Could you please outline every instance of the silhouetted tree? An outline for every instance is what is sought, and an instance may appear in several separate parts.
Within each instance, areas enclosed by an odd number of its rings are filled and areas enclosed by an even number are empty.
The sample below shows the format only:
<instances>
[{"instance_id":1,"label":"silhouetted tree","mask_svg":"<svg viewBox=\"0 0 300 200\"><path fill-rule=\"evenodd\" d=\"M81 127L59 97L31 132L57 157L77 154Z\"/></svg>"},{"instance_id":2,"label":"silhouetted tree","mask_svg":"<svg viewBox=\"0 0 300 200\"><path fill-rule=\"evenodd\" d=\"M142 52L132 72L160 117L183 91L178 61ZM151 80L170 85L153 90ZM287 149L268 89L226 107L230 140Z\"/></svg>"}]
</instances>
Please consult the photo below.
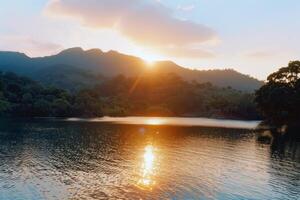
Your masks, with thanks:
<instances>
[{"instance_id":1,"label":"silhouetted tree","mask_svg":"<svg viewBox=\"0 0 300 200\"><path fill-rule=\"evenodd\" d=\"M289 63L287 67L280 68L277 72L275 72L268 76L267 83L263 86L256 92L256 96L255 100L258 108L270 123L279 124L277 125L286 124L293 124L300 120L300 86L300 61L294 61Z\"/></svg>"}]
</instances>

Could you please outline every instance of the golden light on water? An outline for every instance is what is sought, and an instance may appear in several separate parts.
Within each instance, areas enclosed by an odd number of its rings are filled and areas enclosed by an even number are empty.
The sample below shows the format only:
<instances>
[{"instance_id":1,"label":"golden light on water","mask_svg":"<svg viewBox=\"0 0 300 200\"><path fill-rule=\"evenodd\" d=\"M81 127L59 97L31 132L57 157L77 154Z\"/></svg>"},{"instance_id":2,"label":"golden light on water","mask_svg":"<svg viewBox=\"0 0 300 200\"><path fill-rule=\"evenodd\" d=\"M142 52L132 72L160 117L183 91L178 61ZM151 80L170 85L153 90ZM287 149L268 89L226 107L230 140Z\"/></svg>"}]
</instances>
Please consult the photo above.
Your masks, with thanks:
<instances>
[{"instance_id":1,"label":"golden light on water","mask_svg":"<svg viewBox=\"0 0 300 200\"><path fill-rule=\"evenodd\" d=\"M156 183L154 179L155 171L155 166L156 158L154 148L152 145L147 145L144 150L143 158L143 162L141 167L140 178L137 183L139 187L143 189L152 190L152 189L155 184Z\"/></svg>"}]
</instances>

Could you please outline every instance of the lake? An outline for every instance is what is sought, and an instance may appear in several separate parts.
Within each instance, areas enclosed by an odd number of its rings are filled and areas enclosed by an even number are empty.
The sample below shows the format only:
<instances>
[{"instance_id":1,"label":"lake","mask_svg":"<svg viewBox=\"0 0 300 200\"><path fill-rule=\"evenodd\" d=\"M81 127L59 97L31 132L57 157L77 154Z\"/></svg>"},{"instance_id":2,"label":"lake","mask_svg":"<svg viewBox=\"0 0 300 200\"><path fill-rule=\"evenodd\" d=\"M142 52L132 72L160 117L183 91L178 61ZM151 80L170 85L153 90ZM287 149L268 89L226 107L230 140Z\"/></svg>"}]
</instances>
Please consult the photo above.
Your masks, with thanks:
<instances>
[{"instance_id":1,"label":"lake","mask_svg":"<svg viewBox=\"0 0 300 200\"><path fill-rule=\"evenodd\" d=\"M258 122L252 122L228 120L217 120L201 118L146 118L129 118L69 119L64 120L50 119L0 119L0 199L10 200L27 199L174 199L230 199L234 200L245 199L276 199L281 200L300 199L300 141L286 142L280 145L263 144L256 140L254 128Z\"/></svg>"}]
</instances>

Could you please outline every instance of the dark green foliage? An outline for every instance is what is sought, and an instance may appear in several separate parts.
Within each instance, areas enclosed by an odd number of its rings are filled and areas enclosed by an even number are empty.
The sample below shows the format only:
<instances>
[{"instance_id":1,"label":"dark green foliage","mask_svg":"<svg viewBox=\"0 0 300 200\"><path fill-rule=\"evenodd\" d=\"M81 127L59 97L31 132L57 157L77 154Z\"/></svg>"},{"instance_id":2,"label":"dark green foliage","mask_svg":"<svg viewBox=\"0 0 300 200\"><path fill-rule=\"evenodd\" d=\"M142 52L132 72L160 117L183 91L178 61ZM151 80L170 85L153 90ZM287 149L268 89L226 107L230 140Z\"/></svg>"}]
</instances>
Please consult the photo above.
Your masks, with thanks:
<instances>
[{"instance_id":1,"label":"dark green foliage","mask_svg":"<svg viewBox=\"0 0 300 200\"><path fill-rule=\"evenodd\" d=\"M81 117L88 117L101 116L102 114L102 105L98 95L92 91L85 90L81 90L76 96L73 109L76 112L72 113L76 116Z\"/></svg>"},{"instance_id":2,"label":"dark green foliage","mask_svg":"<svg viewBox=\"0 0 300 200\"><path fill-rule=\"evenodd\" d=\"M273 73L267 78L268 82L263 86L256 92L256 99L257 105L262 114L265 116L270 123L277 124L293 124L299 122L300 118L300 61L294 61L289 63L288 67L284 67Z\"/></svg>"},{"instance_id":3,"label":"dark green foliage","mask_svg":"<svg viewBox=\"0 0 300 200\"><path fill-rule=\"evenodd\" d=\"M5 100L1 99L0 102L0 113L4 113L8 111L9 111L9 110L11 106L9 102Z\"/></svg>"},{"instance_id":4,"label":"dark green foliage","mask_svg":"<svg viewBox=\"0 0 300 200\"><path fill-rule=\"evenodd\" d=\"M100 82L101 81L106 79L98 74L97 76L92 73L87 71L88 70L81 69L73 66L63 65L55 65L53 66L44 68L40 70L38 70L32 75L34 79L45 85L52 85L50 86L61 88L66 90L74 94L82 89L89 88L95 86L95 84Z\"/></svg>"},{"instance_id":5,"label":"dark green foliage","mask_svg":"<svg viewBox=\"0 0 300 200\"><path fill-rule=\"evenodd\" d=\"M103 82L93 88L81 90L73 95L64 90L53 87L45 87L33 81L26 78L17 76L11 73L2 73L0 76L0 115L32 117L98 117L103 115L116 116L141 115L150 116L191 116L214 117L248 119L256 119L258 118L253 101L253 95L235 90L229 87L225 88L220 88L208 83L199 83L195 81L191 82L185 81L175 74L148 73L138 77L126 77L121 75Z\"/></svg>"},{"instance_id":6,"label":"dark green foliage","mask_svg":"<svg viewBox=\"0 0 300 200\"><path fill-rule=\"evenodd\" d=\"M178 76L174 74L149 73L135 78L127 78L123 76L119 76L106 82L91 90L99 95L103 103L104 114L115 115L121 115L174 116L194 116L213 117L232 118L255 119L259 118L255 107L253 94L241 92L230 88L222 88L216 87L208 83L189 82L185 81Z\"/></svg>"},{"instance_id":7,"label":"dark green foliage","mask_svg":"<svg viewBox=\"0 0 300 200\"><path fill-rule=\"evenodd\" d=\"M37 117L57 117L80 116L102 116L101 108L96 98L87 98L83 99L81 93L77 95L71 95L64 90L52 87L44 87L28 78L20 77L12 73L0 73L0 115L5 116ZM79 110L78 105L82 105Z\"/></svg>"}]
</instances>

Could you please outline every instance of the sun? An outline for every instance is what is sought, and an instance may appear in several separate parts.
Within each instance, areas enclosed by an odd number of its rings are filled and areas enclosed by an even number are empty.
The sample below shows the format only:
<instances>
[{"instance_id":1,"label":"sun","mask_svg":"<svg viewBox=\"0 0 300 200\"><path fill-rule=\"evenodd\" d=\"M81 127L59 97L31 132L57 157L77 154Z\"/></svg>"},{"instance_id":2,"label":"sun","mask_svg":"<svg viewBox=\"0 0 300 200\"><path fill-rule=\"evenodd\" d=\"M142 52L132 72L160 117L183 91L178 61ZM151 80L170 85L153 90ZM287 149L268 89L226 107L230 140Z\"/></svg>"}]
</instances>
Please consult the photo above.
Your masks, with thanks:
<instances>
[{"instance_id":1,"label":"sun","mask_svg":"<svg viewBox=\"0 0 300 200\"><path fill-rule=\"evenodd\" d=\"M144 59L145 65L150 68L154 67L156 62L152 59Z\"/></svg>"},{"instance_id":2,"label":"sun","mask_svg":"<svg viewBox=\"0 0 300 200\"><path fill-rule=\"evenodd\" d=\"M147 60L145 61L147 66L151 67L155 65L155 61L151 60Z\"/></svg>"},{"instance_id":3,"label":"sun","mask_svg":"<svg viewBox=\"0 0 300 200\"><path fill-rule=\"evenodd\" d=\"M164 120L160 118L150 118L146 120L146 124L149 125L160 125L164 123Z\"/></svg>"},{"instance_id":4,"label":"sun","mask_svg":"<svg viewBox=\"0 0 300 200\"><path fill-rule=\"evenodd\" d=\"M139 52L139 54L136 54L141 58L144 63L145 68L151 69L155 68L160 61L165 60L167 59L161 55L151 52L141 52L143 51Z\"/></svg>"}]
</instances>

